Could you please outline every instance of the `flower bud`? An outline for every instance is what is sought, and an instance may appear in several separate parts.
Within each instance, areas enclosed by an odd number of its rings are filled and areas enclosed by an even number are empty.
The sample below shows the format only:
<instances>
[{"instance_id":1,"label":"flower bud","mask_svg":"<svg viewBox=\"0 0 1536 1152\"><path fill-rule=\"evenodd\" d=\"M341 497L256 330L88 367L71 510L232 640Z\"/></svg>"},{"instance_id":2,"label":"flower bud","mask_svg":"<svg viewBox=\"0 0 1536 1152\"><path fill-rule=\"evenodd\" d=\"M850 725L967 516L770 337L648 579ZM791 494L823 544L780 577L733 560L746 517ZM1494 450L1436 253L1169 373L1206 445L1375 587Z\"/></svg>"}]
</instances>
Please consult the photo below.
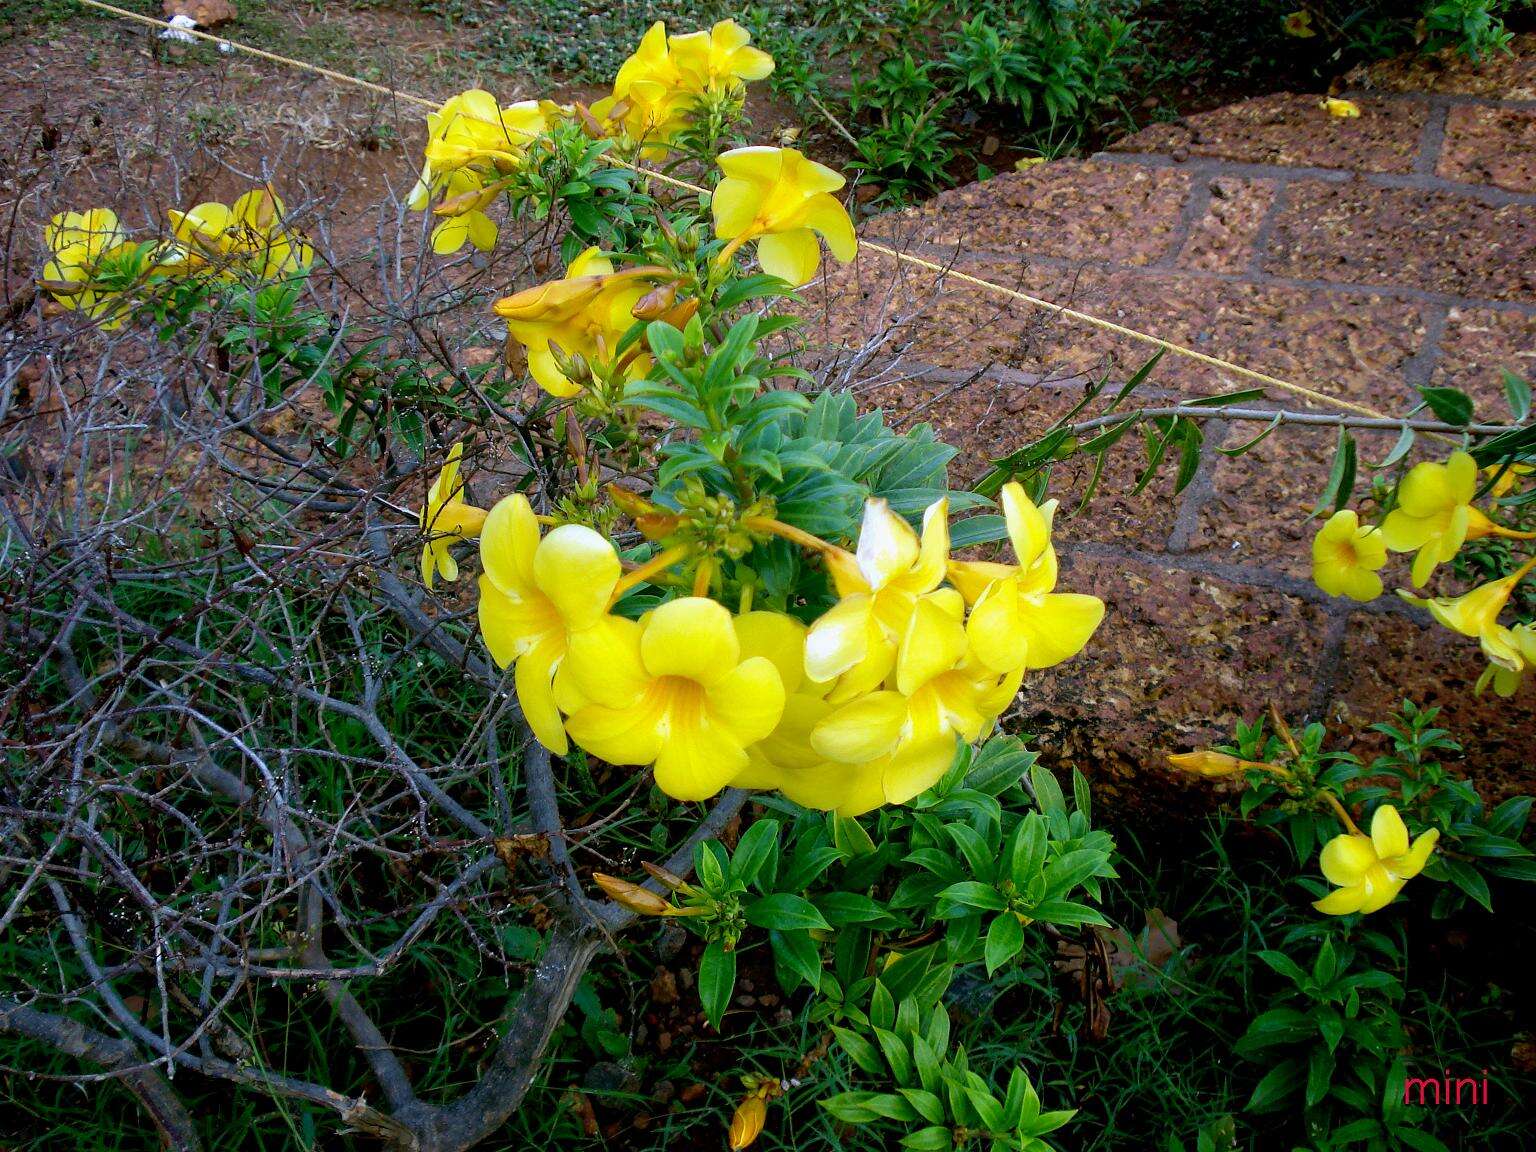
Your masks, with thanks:
<instances>
[{"instance_id":1,"label":"flower bud","mask_svg":"<svg viewBox=\"0 0 1536 1152\"><path fill-rule=\"evenodd\" d=\"M647 889L611 875L594 872L593 879L604 892L620 906L632 912L643 915L666 916L674 914L676 910L666 899Z\"/></svg>"},{"instance_id":2,"label":"flower bud","mask_svg":"<svg viewBox=\"0 0 1536 1152\"><path fill-rule=\"evenodd\" d=\"M732 1152L739 1152L753 1144L764 1127L767 1111L766 1103L760 1095L754 1094L747 1097L736 1109L731 1121L729 1131L729 1146Z\"/></svg>"},{"instance_id":3,"label":"flower bud","mask_svg":"<svg viewBox=\"0 0 1536 1152\"><path fill-rule=\"evenodd\" d=\"M1241 771L1247 766L1247 762L1232 756L1207 750L1168 755L1167 759L1173 767L1205 777L1219 777L1232 775Z\"/></svg>"},{"instance_id":4,"label":"flower bud","mask_svg":"<svg viewBox=\"0 0 1536 1152\"><path fill-rule=\"evenodd\" d=\"M672 872L660 866L647 862L642 862L643 869L655 879L673 891L680 891L691 888L687 882Z\"/></svg>"},{"instance_id":5,"label":"flower bud","mask_svg":"<svg viewBox=\"0 0 1536 1152\"><path fill-rule=\"evenodd\" d=\"M677 285L675 281L669 281L658 285L636 302L631 311L631 315L636 319L648 322L662 318L672 309L677 297Z\"/></svg>"},{"instance_id":6,"label":"flower bud","mask_svg":"<svg viewBox=\"0 0 1536 1152\"><path fill-rule=\"evenodd\" d=\"M456 216L485 209L504 190L499 182L476 189L472 189L443 201L432 209L434 215L446 217Z\"/></svg>"}]
</instances>

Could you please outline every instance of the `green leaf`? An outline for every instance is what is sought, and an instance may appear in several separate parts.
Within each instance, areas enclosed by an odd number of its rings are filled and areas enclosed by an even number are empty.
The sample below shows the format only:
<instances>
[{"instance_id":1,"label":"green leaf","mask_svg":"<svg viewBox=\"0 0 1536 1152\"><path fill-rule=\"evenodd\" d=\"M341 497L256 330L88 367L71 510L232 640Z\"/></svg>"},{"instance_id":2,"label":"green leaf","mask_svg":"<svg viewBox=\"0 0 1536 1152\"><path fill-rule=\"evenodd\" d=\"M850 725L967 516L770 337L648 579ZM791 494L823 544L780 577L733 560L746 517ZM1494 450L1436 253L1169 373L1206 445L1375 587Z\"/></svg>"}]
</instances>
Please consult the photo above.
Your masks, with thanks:
<instances>
[{"instance_id":1,"label":"green leaf","mask_svg":"<svg viewBox=\"0 0 1536 1152\"><path fill-rule=\"evenodd\" d=\"M944 1106L939 1097L933 1093L919 1088L902 1086L897 1089L906 1098L922 1119L931 1124L942 1124L946 1117Z\"/></svg>"},{"instance_id":2,"label":"green leaf","mask_svg":"<svg viewBox=\"0 0 1536 1152\"><path fill-rule=\"evenodd\" d=\"M1313 513L1318 516L1332 504L1335 511L1344 509L1353 493L1356 476L1356 442L1345 427L1341 426L1333 464L1326 487Z\"/></svg>"},{"instance_id":3,"label":"green leaf","mask_svg":"<svg viewBox=\"0 0 1536 1152\"><path fill-rule=\"evenodd\" d=\"M698 980L701 1000L707 1020L717 1030L732 996L735 987L737 962L734 951L727 951L723 940L714 940L707 945L701 958Z\"/></svg>"},{"instance_id":4,"label":"green leaf","mask_svg":"<svg viewBox=\"0 0 1536 1152\"><path fill-rule=\"evenodd\" d=\"M966 824L945 824L944 830L958 848L973 876L981 880L989 881L996 875L997 865L994 848L973 828Z\"/></svg>"},{"instance_id":5,"label":"green leaf","mask_svg":"<svg viewBox=\"0 0 1536 1152\"><path fill-rule=\"evenodd\" d=\"M1330 1087L1335 1066L1334 1056L1328 1049L1314 1048L1309 1059L1304 1100L1309 1108L1318 1104L1327 1096Z\"/></svg>"},{"instance_id":6,"label":"green leaf","mask_svg":"<svg viewBox=\"0 0 1536 1152\"><path fill-rule=\"evenodd\" d=\"M1514 421L1518 423L1522 422L1531 414L1532 394L1530 386L1525 380L1506 369L1501 373L1504 392Z\"/></svg>"},{"instance_id":7,"label":"green leaf","mask_svg":"<svg viewBox=\"0 0 1536 1152\"><path fill-rule=\"evenodd\" d=\"M964 781L965 788L997 796L1016 785L1037 761L1037 755L1028 749L1022 740L1015 736L999 735L989 740L977 751L970 770Z\"/></svg>"},{"instance_id":8,"label":"green leaf","mask_svg":"<svg viewBox=\"0 0 1536 1152\"><path fill-rule=\"evenodd\" d=\"M1380 462L1367 465L1373 470L1383 470L1389 468L1405 457L1412 447L1416 439L1416 433L1412 428L1404 426L1394 446Z\"/></svg>"},{"instance_id":9,"label":"green leaf","mask_svg":"<svg viewBox=\"0 0 1536 1152\"><path fill-rule=\"evenodd\" d=\"M989 976L1008 963L1019 953L1024 943L1023 928L1017 917L1010 912L1005 911L993 919L986 935L984 951L984 958Z\"/></svg>"},{"instance_id":10,"label":"green leaf","mask_svg":"<svg viewBox=\"0 0 1536 1152\"><path fill-rule=\"evenodd\" d=\"M897 1084L910 1084L914 1073L912 1060L906 1044L895 1033L883 1028L874 1028L876 1041L890 1068Z\"/></svg>"},{"instance_id":11,"label":"green leaf","mask_svg":"<svg viewBox=\"0 0 1536 1152\"><path fill-rule=\"evenodd\" d=\"M1460 426L1470 423L1473 413L1473 402L1466 393L1458 389L1447 387L1420 387L1418 391L1426 404L1438 419L1448 424Z\"/></svg>"},{"instance_id":12,"label":"green leaf","mask_svg":"<svg viewBox=\"0 0 1536 1152\"><path fill-rule=\"evenodd\" d=\"M964 881L945 888L939 895L939 901L947 901L968 908L993 911L1000 911L1006 907L1006 902L996 888L989 884L976 881Z\"/></svg>"},{"instance_id":13,"label":"green leaf","mask_svg":"<svg viewBox=\"0 0 1536 1152\"><path fill-rule=\"evenodd\" d=\"M918 1152L947 1152L954 1147L952 1135L950 1129L936 1125L923 1128L909 1134L900 1141L902 1147Z\"/></svg>"},{"instance_id":14,"label":"green leaf","mask_svg":"<svg viewBox=\"0 0 1536 1152\"><path fill-rule=\"evenodd\" d=\"M765 818L754 822L741 837L732 856L731 877L743 886L749 886L761 880L764 887L771 887L777 871L780 826L779 821Z\"/></svg>"},{"instance_id":15,"label":"green leaf","mask_svg":"<svg viewBox=\"0 0 1536 1152\"><path fill-rule=\"evenodd\" d=\"M847 856L856 857L875 854L876 847L868 832L854 818L838 816L834 813L831 817L833 844Z\"/></svg>"},{"instance_id":16,"label":"green leaf","mask_svg":"<svg viewBox=\"0 0 1536 1152\"><path fill-rule=\"evenodd\" d=\"M1284 1105L1302 1084L1306 1074L1304 1066L1299 1059L1291 1059L1273 1067L1258 1083L1245 1107L1249 1111L1261 1112L1276 1110Z\"/></svg>"},{"instance_id":17,"label":"green leaf","mask_svg":"<svg viewBox=\"0 0 1536 1152\"><path fill-rule=\"evenodd\" d=\"M837 1042L861 1070L872 1076L884 1076L885 1066L880 1054L875 1045L861 1035L846 1028L834 1025L831 1030Z\"/></svg>"},{"instance_id":18,"label":"green leaf","mask_svg":"<svg viewBox=\"0 0 1536 1152\"><path fill-rule=\"evenodd\" d=\"M776 958L783 967L804 979L814 991L819 991L823 968L818 947L807 930L781 931L770 931L770 942Z\"/></svg>"},{"instance_id":19,"label":"green leaf","mask_svg":"<svg viewBox=\"0 0 1536 1152\"><path fill-rule=\"evenodd\" d=\"M988 515L974 516L957 522L951 526L950 542L953 549L958 549L1005 539L1007 534L1006 523L1002 516Z\"/></svg>"},{"instance_id":20,"label":"green leaf","mask_svg":"<svg viewBox=\"0 0 1536 1152\"><path fill-rule=\"evenodd\" d=\"M696 846L693 854L695 871L702 887L711 892L718 892L723 889L725 872L721 858L723 850L716 841L704 841Z\"/></svg>"},{"instance_id":21,"label":"green leaf","mask_svg":"<svg viewBox=\"0 0 1536 1152\"><path fill-rule=\"evenodd\" d=\"M1046 854L1047 844L1047 833L1045 821L1038 813L1027 813L1016 829L1009 864L1009 876L1021 890L1039 877Z\"/></svg>"},{"instance_id":22,"label":"green leaf","mask_svg":"<svg viewBox=\"0 0 1536 1152\"><path fill-rule=\"evenodd\" d=\"M820 911L808 900L803 897L788 893L775 893L746 905L743 914L748 923L761 928L785 931L800 929L826 929L831 927Z\"/></svg>"},{"instance_id":23,"label":"green leaf","mask_svg":"<svg viewBox=\"0 0 1536 1152\"><path fill-rule=\"evenodd\" d=\"M861 893L833 891L818 896L817 903L829 926L841 927L852 924L872 923L892 920L889 911L880 903Z\"/></svg>"},{"instance_id":24,"label":"green leaf","mask_svg":"<svg viewBox=\"0 0 1536 1152\"><path fill-rule=\"evenodd\" d=\"M1107 922L1099 912L1083 904L1062 900L1049 900L1038 903L1028 911L1034 919L1062 926L1079 926L1087 924L1106 926Z\"/></svg>"}]
</instances>

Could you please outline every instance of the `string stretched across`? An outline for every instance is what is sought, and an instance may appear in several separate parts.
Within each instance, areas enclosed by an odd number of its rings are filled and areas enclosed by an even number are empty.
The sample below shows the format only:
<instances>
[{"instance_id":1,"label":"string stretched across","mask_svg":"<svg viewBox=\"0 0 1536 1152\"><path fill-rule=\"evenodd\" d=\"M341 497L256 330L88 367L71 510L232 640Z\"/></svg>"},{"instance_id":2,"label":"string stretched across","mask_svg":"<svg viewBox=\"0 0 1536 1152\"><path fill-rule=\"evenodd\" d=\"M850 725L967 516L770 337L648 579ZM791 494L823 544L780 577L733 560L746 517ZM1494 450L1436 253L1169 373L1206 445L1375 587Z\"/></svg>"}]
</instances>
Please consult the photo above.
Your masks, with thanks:
<instances>
[{"instance_id":1,"label":"string stretched across","mask_svg":"<svg viewBox=\"0 0 1536 1152\"><path fill-rule=\"evenodd\" d=\"M858 252L873 252L896 261L1061 316L1264 385L1362 416L1396 422L1396 418L1367 407L1115 322L861 238ZM237 52L427 108L437 109L442 102L190 28L179 28L163 20L133 12L99 0L76 0L80 5L155 28L171 29ZM707 194L708 190L685 180L605 154L603 158L612 165L696 194Z\"/></svg>"}]
</instances>

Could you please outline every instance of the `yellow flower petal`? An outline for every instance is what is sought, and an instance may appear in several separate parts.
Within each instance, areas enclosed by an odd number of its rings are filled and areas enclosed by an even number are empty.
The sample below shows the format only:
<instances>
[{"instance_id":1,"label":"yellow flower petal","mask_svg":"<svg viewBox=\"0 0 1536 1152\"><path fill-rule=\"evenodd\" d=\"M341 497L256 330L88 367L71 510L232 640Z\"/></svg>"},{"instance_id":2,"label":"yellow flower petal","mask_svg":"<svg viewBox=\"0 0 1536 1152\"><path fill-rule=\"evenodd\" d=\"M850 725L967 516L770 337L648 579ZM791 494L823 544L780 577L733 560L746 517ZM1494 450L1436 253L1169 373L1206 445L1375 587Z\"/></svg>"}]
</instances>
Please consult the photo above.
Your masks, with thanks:
<instances>
[{"instance_id":1,"label":"yellow flower petal","mask_svg":"<svg viewBox=\"0 0 1536 1152\"><path fill-rule=\"evenodd\" d=\"M1342 834L1331 839L1322 849L1319 862L1324 876L1335 885L1346 886L1360 883L1368 869L1376 863L1378 858L1371 840L1364 835Z\"/></svg>"},{"instance_id":2,"label":"yellow flower petal","mask_svg":"<svg viewBox=\"0 0 1536 1152\"><path fill-rule=\"evenodd\" d=\"M554 667L565 654L565 643L563 634L548 635L517 661L514 682L520 706L532 732L542 745L557 755L564 755L568 750L568 741L559 710L556 705L553 687Z\"/></svg>"},{"instance_id":3,"label":"yellow flower petal","mask_svg":"<svg viewBox=\"0 0 1536 1152\"><path fill-rule=\"evenodd\" d=\"M543 592L556 605L572 631L588 626L605 613L622 570L620 562L611 542L590 528L578 525L562 525L553 529L539 545L533 560L534 581Z\"/></svg>"},{"instance_id":4,"label":"yellow flower petal","mask_svg":"<svg viewBox=\"0 0 1536 1152\"><path fill-rule=\"evenodd\" d=\"M886 801L893 804L904 804L937 783L953 764L957 745L956 738L949 736L913 744L898 751L885 766L881 781Z\"/></svg>"},{"instance_id":5,"label":"yellow flower petal","mask_svg":"<svg viewBox=\"0 0 1536 1152\"><path fill-rule=\"evenodd\" d=\"M757 245L757 257L762 270L785 281L792 287L800 287L810 282L815 276L820 264L820 246L815 234L810 229L802 228L762 236Z\"/></svg>"},{"instance_id":6,"label":"yellow flower petal","mask_svg":"<svg viewBox=\"0 0 1536 1152\"><path fill-rule=\"evenodd\" d=\"M735 668L740 660L740 646L728 611L718 603L703 597L686 597L663 604L645 622L641 640L641 656L647 670L652 676L677 676L710 685Z\"/></svg>"},{"instance_id":7,"label":"yellow flower petal","mask_svg":"<svg viewBox=\"0 0 1536 1152\"><path fill-rule=\"evenodd\" d=\"M1376 855L1383 859L1401 856L1409 850L1409 836L1406 826L1397 810L1391 804L1384 804L1376 809L1372 819L1370 835Z\"/></svg>"},{"instance_id":8,"label":"yellow flower petal","mask_svg":"<svg viewBox=\"0 0 1536 1152\"><path fill-rule=\"evenodd\" d=\"M869 595L853 595L845 598L832 607L811 626L806 639L805 656L805 672L813 681L831 681L864 660L869 653L873 600Z\"/></svg>"},{"instance_id":9,"label":"yellow flower petal","mask_svg":"<svg viewBox=\"0 0 1536 1152\"><path fill-rule=\"evenodd\" d=\"M907 716L907 700L897 692L882 691L869 694L842 706L817 724L811 735L811 745L821 756L846 763L859 763L889 754L898 746Z\"/></svg>"},{"instance_id":10,"label":"yellow flower petal","mask_svg":"<svg viewBox=\"0 0 1536 1152\"><path fill-rule=\"evenodd\" d=\"M706 712L712 723L725 730L741 745L749 745L768 737L779 723L785 709L786 695L779 675L772 662L763 657L750 657L705 687Z\"/></svg>"},{"instance_id":11,"label":"yellow flower petal","mask_svg":"<svg viewBox=\"0 0 1536 1152\"><path fill-rule=\"evenodd\" d=\"M942 599L926 596L918 600L899 650L896 664L897 690L908 697L930 680L955 667L965 654L967 639L966 627L954 612L945 610Z\"/></svg>"}]
</instances>

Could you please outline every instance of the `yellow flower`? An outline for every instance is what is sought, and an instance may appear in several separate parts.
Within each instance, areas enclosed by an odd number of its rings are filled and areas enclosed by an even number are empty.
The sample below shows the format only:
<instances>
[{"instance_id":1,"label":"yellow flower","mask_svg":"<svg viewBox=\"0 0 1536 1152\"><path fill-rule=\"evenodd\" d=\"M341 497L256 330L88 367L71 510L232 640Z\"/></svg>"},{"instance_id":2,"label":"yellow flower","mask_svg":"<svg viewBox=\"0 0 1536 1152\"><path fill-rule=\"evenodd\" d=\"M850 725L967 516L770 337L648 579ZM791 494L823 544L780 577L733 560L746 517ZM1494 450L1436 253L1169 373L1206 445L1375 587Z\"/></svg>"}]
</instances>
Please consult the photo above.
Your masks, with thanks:
<instances>
[{"instance_id":1,"label":"yellow flower","mask_svg":"<svg viewBox=\"0 0 1536 1152\"><path fill-rule=\"evenodd\" d=\"M1502 465L1490 466L1482 469L1482 474L1491 479L1497 476L1489 493L1493 498L1498 499L1508 495L1523 478L1536 472L1536 465L1521 463L1511 463L1506 466Z\"/></svg>"},{"instance_id":2,"label":"yellow flower","mask_svg":"<svg viewBox=\"0 0 1536 1152\"><path fill-rule=\"evenodd\" d=\"M709 32L699 31L669 38L673 62L685 84L696 92L740 89L747 82L765 79L774 69L774 60L766 53L750 46L750 34L736 22L728 19L717 22Z\"/></svg>"},{"instance_id":3,"label":"yellow flower","mask_svg":"<svg viewBox=\"0 0 1536 1152\"><path fill-rule=\"evenodd\" d=\"M611 122L633 143L644 146L641 154L649 159L663 159L668 151L668 147L689 124L689 113L697 102L699 93L686 82L670 49L664 23L658 20L648 30L634 54L626 60L617 73L611 95L592 104L591 113L599 122Z\"/></svg>"},{"instance_id":4,"label":"yellow flower","mask_svg":"<svg viewBox=\"0 0 1536 1152\"><path fill-rule=\"evenodd\" d=\"M233 279L242 271L264 281L292 277L306 272L313 261L313 248L284 224L284 202L269 188L258 188L245 193L229 206L219 202L202 202L186 212L169 211L174 235L183 247L187 268L211 268L220 278Z\"/></svg>"},{"instance_id":5,"label":"yellow flower","mask_svg":"<svg viewBox=\"0 0 1536 1152\"><path fill-rule=\"evenodd\" d=\"M1476 683L1475 692L1479 695L1492 683L1497 695L1507 698L1513 696L1521 685L1525 672L1536 666L1536 625L1521 624L1511 628L1497 626L1480 637L1484 653L1490 662Z\"/></svg>"},{"instance_id":6,"label":"yellow flower","mask_svg":"<svg viewBox=\"0 0 1536 1152\"><path fill-rule=\"evenodd\" d=\"M668 274L662 268L644 267L615 272L612 263L594 246L576 256L562 279L538 285L496 302L493 310L508 322L509 335L527 350L529 372L547 393L561 398L578 395L582 388L563 372L551 347L558 347L567 358L580 355L594 366L606 365L614 358L619 340L634 321L632 309L659 278ZM643 375L650 361L638 355L625 367L628 379Z\"/></svg>"},{"instance_id":7,"label":"yellow flower","mask_svg":"<svg viewBox=\"0 0 1536 1152\"><path fill-rule=\"evenodd\" d=\"M845 264L857 255L857 239L848 213L832 194L844 186L843 176L789 148L745 147L723 153L717 160L725 175L713 193L712 208L717 236L730 241L725 251L729 254L746 241L757 239L757 257L764 271L799 287L815 277L820 261L818 234L825 239L834 256Z\"/></svg>"},{"instance_id":8,"label":"yellow flower","mask_svg":"<svg viewBox=\"0 0 1536 1152\"><path fill-rule=\"evenodd\" d=\"M1312 548L1314 581L1321 590L1333 596L1345 596L1360 602L1369 602L1382 594L1383 584L1378 572L1386 563L1387 547L1380 529L1360 525L1356 512L1347 509L1336 512L1316 534Z\"/></svg>"},{"instance_id":9,"label":"yellow flower","mask_svg":"<svg viewBox=\"0 0 1536 1152\"><path fill-rule=\"evenodd\" d=\"M64 308L81 310L94 319L105 318L101 326L107 330L118 328L126 318L126 311L118 311L121 289L104 287L100 282L104 273L112 274L124 271L110 267L126 254L136 250L127 240L115 213L109 209L99 208L81 212L65 212L54 216L44 231L44 239L53 256L42 272L42 285Z\"/></svg>"},{"instance_id":10,"label":"yellow flower","mask_svg":"<svg viewBox=\"0 0 1536 1152\"><path fill-rule=\"evenodd\" d=\"M1498 527L1471 503L1477 489L1477 466L1468 452L1455 451L1445 463L1425 462L1413 466L1398 488L1396 507L1387 515L1380 529L1387 547L1395 552L1417 551L1411 573L1414 586L1423 588L1438 565L1452 559L1466 541L1498 532Z\"/></svg>"},{"instance_id":11,"label":"yellow flower","mask_svg":"<svg viewBox=\"0 0 1536 1152\"><path fill-rule=\"evenodd\" d=\"M1318 911L1331 915L1374 912L1391 903L1407 881L1423 869L1440 835L1438 829L1430 828L1410 843L1407 829L1394 806L1383 804L1373 815L1370 837L1357 832L1340 835L1324 846L1320 856L1320 867L1325 877L1339 889L1313 904Z\"/></svg>"},{"instance_id":12,"label":"yellow flower","mask_svg":"<svg viewBox=\"0 0 1536 1152\"><path fill-rule=\"evenodd\" d=\"M438 575L450 582L457 580L459 568L450 550L452 543L478 538L487 517L487 511L463 502L462 495L464 486L458 477L463 444L455 442L443 467L429 488L427 500L419 514L420 529L428 538L421 555L421 569L423 581L429 589L434 588L434 577Z\"/></svg>"},{"instance_id":13,"label":"yellow flower","mask_svg":"<svg viewBox=\"0 0 1536 1152\"><path fill-rule=\"evenodd\" d=\"M936 589L943 580L948 553L947 500L937 501L925 511L921 541L904 519L892 511L882 498L867 501L855 555L838 549L827 552L827 561L840 601L813 624L807 637L805 667L809 678L826 683L844 676L837 689L840 698L863 693L882 682L895 664L897 646L919 597Z\"/></svg>"},{"instance_id":14,"label":"yellow flower","mask_svg":"<svg viewBox=\"0 0 1536 1152\"><path fill-rule=\"evenodd\" d=\"M1311 13L1303 9L1291 13L1285 16L1282 21L1282 30L1287 35L1298 38L1311 38L1316 36L1316 32L1311 26Z\"/></svg>"},{"instance_id":15,"label":"yellow flower","mask_svg":"<svg viewBox=\"0 0 1536 1152\"><path fill-rule=\"evenodd\" d=\"M457 94L427 116L428 137L421 174L406 203L414 210L424 210L435 195L444 197L448 217L433 230L431 241L435 253L447 255L459 250L467 240L483 251L493 248L499 229L483 209L501 192L495 181L520 166L532 141L546 131L555 106L533 101L519 102L502 109L492 94L479 89Z\"/></svg>"},{"instance_id":16,"label":"yellow flower","mask_svg":"<svg viewBox=\"0 0 1536 1152\"><path fill-rule=\"evenodd\" d=\"M1478 586L1458 597L1426 599L1412 596L1404 592L1398 593L1407 601L1426 608L1436 620L1446 627L1463 635L1483 639L1485 648L1492 642L1496 650L1503 651L1502 646L1496 637L1490 642L1487 638L1498 629L1497 619L1517 585L1536 565L1535 556L1510 575Z\"/></svg>"},{"instance_id":17,"label":"yellow flower","mask_svg":"<svg viewBox=\"0 0 1536 1152\"><path fill-rule=\"evenodd\" d=\"M785 689L772 662L764 657L743 658L729 612L715 601L691 596L662 604L632 632L614 633L614 642L574 649L569 658L577 687L585 700L566 722L571 738L587 752L613 764L654 765L656 782L665 793L682 800L703 800L716 793L748 766L747 747L773 732L784 710Z\"/></svg>"},{"instance_id":18,"label":"yellow flower","mask_svg":"<svg viewBox=\"0 0 1536 1152\"><path fill-rule=\"evenodd\" d=\"M998 674L1019 666L1031 670L1049 668L1081 652L1103 619L1104 603L1092 595L1054 593L1059 570L1050 537L1056 501L1037 507L1018 483L1008 483L999 495L1018 566L981 562L950 561L949 579L973 607L967 626L970 643L978 658Z\"/></svg>"},{"instance_id":19,"label":"yellow flower","mask_svg":"<svg viewBox=\"0 0 1536 1152\"><path fill-rule=\"evenodd\" d=\"M525 496L518 494L499 501L486 516L480 543L482 566L478 612L482 636L498 667L516 662L515 687L528 725L544 746L561 755L569 746L561 718L562 702L567 713L584 702L563 665L569 651L584 644L599 651L623 644L636 624L607 614L623 569L612 543L593 530L576 524L554 527L541 541L539 523Z\"/></svg>"},{"instance_id":20,"label":"yellow flower","mask_svg":"<svg viewBox=\"0 0 1536 1152\"><path fill-rule=\"evenodd\" d=\"M748 749L749 764L732 782L733 786L756 789L777 789L803 807L835 811L844 816L858 816L888 802L886 779L889 774L895 796L902 780L924 780L917 792L939 778L954 761L955 737L949 733L918 744L899 745L895 751L854 765L829 759L812 745L812 732L837 707L825 699L831 684L807 679L804 672L806 628L796 620L781 613L755 611L735 618L743 657L761 655L774 662L786 690L784 713L774 731Z\"/></svg>"},{"instance_id":21,"label":"yellow flower","mask_svg":"<svg viewBox=\"0 0 1536 1152\"><path fill-rule=\"evenodd\" d=\"M1358 105L1348 100L1336 98L1326 98L1321 101L1319 106L1326 110L1330 116L1338 118L1357 118L1362 114Z\"/></svg>"}]
</instances>

